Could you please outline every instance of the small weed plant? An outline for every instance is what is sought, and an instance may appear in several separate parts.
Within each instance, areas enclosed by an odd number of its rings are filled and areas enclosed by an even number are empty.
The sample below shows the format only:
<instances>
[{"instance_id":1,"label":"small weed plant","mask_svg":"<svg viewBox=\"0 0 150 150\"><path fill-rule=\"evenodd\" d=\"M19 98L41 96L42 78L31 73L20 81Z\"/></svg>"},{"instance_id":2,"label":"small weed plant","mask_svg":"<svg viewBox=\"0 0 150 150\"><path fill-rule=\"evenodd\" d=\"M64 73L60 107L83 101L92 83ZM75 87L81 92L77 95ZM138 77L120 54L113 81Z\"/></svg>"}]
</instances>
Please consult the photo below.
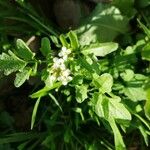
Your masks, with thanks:
<instances>
[{"instance_id":1,"label":"small weed plant","mask_svg":"<svg viewBox=\"0 0 150 150\"><path fill-rule=\"evenodd\" d=\"M34 105L31 120L31 132L25 133L18 133L2 136L0 140L1 145L14 142L22 142L18 147L19 150L28 149L33 149L37 147L54 150L59 149L72 150L76 149L99 150L108 149L125 150L130 146L134 132L136 137L141 139L141 142L135 141L137 145L140 144L144 147L149 146L150 126L150 35L150 29L143 24L140 20L137 20L138 26L141 26L143 36L134 43L130 43L129 37L126 33L126 41L128 46L124 46L121 42L111 42L119 35L118 31L121 30L121 34L126 31L126 27L129 20L133 18L136 10L131 10L124 12L123 3L121 6L117 0L114 6L98 4L89 18L85 22L88 23L86 31L84 22L79 29L62 34L57 33L50 27L43 24L41 19L35 19L39 17L29 9L25 9L26 3L18 1L19 8L22 8L22 15L25 15L23 11L29 11L28 19L34 21L34 30L38 30L41 33L40 38L40 47L35 53L25 41L20 38L15 39L15 45L8 45L7 49L2 42L3 50L0 56L0 71L7 76L11 74L15 75L14 82L15 87L18 88L25 83L30 83L32 79L36 79L29 96L29 101L34 101ZM104 17L109 17L112 28L106 29L108 24ZM131 7L131 1L128 1L126 7ZM121 18L120 8L125 17ZM5 7L4 2L0 0L0 4ZM18 21L20 16L14 18L9 17ZM7 18L7 14L3 14L3 18ZM148 0L145 4L149 4ZM117 30L113 30L116 26ZM106 34L109 30L111 32ZM102 26L104 24L107 26Z\"/></svg>"}]
</instances>

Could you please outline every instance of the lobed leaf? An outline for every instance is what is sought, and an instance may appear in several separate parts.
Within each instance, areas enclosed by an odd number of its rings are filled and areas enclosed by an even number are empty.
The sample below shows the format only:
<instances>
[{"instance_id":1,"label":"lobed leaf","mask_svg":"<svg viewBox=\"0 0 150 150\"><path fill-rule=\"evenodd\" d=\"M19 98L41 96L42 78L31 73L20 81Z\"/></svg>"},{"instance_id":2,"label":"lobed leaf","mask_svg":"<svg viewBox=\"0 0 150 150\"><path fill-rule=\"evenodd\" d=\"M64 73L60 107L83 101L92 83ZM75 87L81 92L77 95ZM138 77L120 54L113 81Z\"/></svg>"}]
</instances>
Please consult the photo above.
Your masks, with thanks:
<instances>
[{"instance_id":1,"label":"lobed leaf","mask_svg":"<svg viewBox=\"0 0 150 150\"><path fill-rule=\"evenodd\" d=\"M13 52L9 51L8 53L10 54L2 53L0 56L0 71L4 71L4 74L7 75L11 74L13 72L20 71L18 70L23 70L23 69L27 64L28 63L24 61L17 57Z\"/></svg>"},{"instance_id":2,"label":"lobed leaf","mask_svg":"<svg viewBox=\"0 0 150 150\"><path fill-rule=\"evenodd\" d=\"M17 51L16 52L19 57L24 58L22 59L29 61L27 60L32 60L34 58L35 54L36 53L33 53L23 40L19 39L18 38L16 45L17 43Z\"/></svg>"},{"instance_id":3,"label":"lobed leaf","mask_svg":"<svg viewBox=\"0 0 150 150\"><path fill-rule=\"evenodd\" d=\"M149 87L146 91L146 102L144 108L145 113L146 117L150 120L150 89Z\"/></svg>"},{"instance_id":4,"label":"lobed leaf","mask_svg":"<svg viewBox=\"0 0 150 150\"><path fill-rule=\"evenodd\" d=\"M88 94L87 96L88 90L88 86L83 84L79 86L77 84L76 86L76 99L78 103L82 103L84 100L88 98Z\"/></svg>"},{"instance_id":5,"label":"lobed leaf","mask_svg":"<svg viewBox=\"0 0 150 150\"><path fill-rule=\"evenodd\" d=\"M96 43L92 44L89 46L85 48L83 48L82 52L85 56L86 55L93 53L95 56L99 56L103 57L117 50L118 48L118 44L113 42L109 42L107 43Z\"/></svg>"},{"instance_id":6,"label":"lobed leaf","mask_svg":"<svg viewBox=\"0 0 150 150\"><path fill-rule=\"evenodd\" d=\"M111 90L113 83L113 78L109 73L105 73L103 74L100 76L99 76L95 74L93 74L93 84L101 91L99 92L106 93L110 93L112 89Z\"/></svg>"},{"instance_id":7,"label":"lobed leaf","mask_svg":"<svg viewBox=\"0 0 150 150\"><path fill-rule=\"evenodd\" d=\"M23 71L20 72L16 74L16 79L15 77L14 83L15 87L19 87L27 80L28 80L31 74L32 70L31 68L24 68Z\"/></svg>"},{"instance_id":8,"label":"lobed leaf","mask_svg":"<svg viewBox=\"0 0 150 150\"><path fill-rule=\"evenodd\" d=\"M128 30L128 18L121 15L121 13L119 9L113 6L105 5L98 4L95 9L92 13L87 19L83 20L83 22L80 27L76 30L76 32L79 38L79 41L82 46L84 45L88 45L95 42L104 42L113 41L119 34L123 34L127 32Z\"/></svg>"},{"instance_id":9,"label":"lobed leaf","mask_svg":"<svg viewBox=\"0 0 150 150\"><path fill-rule=\"evenodd\" d=\"M124 105L120 102L119 102L117 97L110 98L102 95L100 94L98 94L93 97L95 99L92 101L96 101L94 105L94 110L95 112L98 116L103 118L107 120L109 117L113 117L114 119L123 120L131 120L131 115L130 113Z\"/></svg>"},{"instance_id":10,"label":"lobed leaf","mask_svg":"<svg viewBox=\"0 0 150 150\"><path fill-rule=\"evenodd\" d=\"M143 88L141 87L127 87L126 89L125 87L123 91L126 96L131 100L135 102L143 100L146 100L146 94Z\"/></svg>"}]
</instances>

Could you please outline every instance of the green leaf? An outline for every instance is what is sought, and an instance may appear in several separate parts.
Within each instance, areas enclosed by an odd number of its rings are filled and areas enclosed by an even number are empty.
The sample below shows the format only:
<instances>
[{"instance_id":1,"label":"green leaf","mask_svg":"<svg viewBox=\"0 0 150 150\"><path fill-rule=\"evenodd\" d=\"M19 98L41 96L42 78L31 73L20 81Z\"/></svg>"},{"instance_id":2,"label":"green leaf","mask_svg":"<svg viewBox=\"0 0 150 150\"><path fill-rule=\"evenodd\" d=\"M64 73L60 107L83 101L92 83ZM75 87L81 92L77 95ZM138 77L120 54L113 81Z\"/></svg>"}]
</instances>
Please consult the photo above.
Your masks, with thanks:
<instances>
[{"instance_id":1,"label":"green leaf","mask_svg":"<svg viewBox=\"0 0 150 150\"><path fill-rule=\"evenodd\" d=\"M138 18L137 20L138 22L141 27L145 33L148 37L150 40L150 31Z\"/></svg>"},{"instance_id":2,"label":"green leaf","mask_svg":"<svg viewBox=\"0 0 150 150\"><path fill-rule=\"evenodd\" d=\"M30 73L31 75L32 69L30 68L24 68L22 71L16 74L16 79L15 77L14 83L15 87L20 87L25 81L29 79Z\"/></svg>"},{"instance_id":3,"label":"green leaf","mask_svg":"<svg viewBox=\"0 0 150 150\"><path fill-rule=\"evenodd\" d=\"M149 121L143 118L143 117L136 113L133 114L138 118L138 120L144 124L148 129L149 130L150 130L150 126Z\"/></svg>"},{"instance_id":4,"label":"green leaf","mask_svg":"<svg viewBox=\"0 0 150 150\"><path fill-rule=\"evenodd\" d=\"M148 6L149 4L150 6L150 1L148 0L138 0L134 1L137 2L134 4L140 8L143 8Z\"/></svg>"},{"instance_id":5,"label":"green leaf","mask_svg":"<svg viewBox=\"0 0 150 150\"><path fill-rule=\"evenodd\" d=\"M53 89L60 87L62 84L61 82L56 82L58 83L53 84L53 86L49 87L45 86L45 87L36 92L29 96L32 98L37 98L42 97L48 95L48 92Z\"/></svg>"},{"instance_id":6,"label":"green leaf","mask_svg":"<svg viewBox=\"0 0 150 150\"><path fill-rule=\"evenodd\" d=\"M84 116L82 112L82 109L78 107L77 107L73 109L74 111L80 114L82 121L84 121L84 119L85 121Z\"/></svg>"},{"instance_id":7,"label":"green leaf","mask_svg":"<svg viewBox=\"0 0 150 150\"><path fill-rule=\"evenodd\" d=\"M35 122L37 111L41 98L42 97L39 97L34 106L32 114L31 125L31 130L32 130Z\"/></svg>"},{"instance_id":8,"label":"green leaf","mask_svg":"<svg viewBox=\"0 0 150 150\"><path fill-rule=\"evenodd\" d=\"M150 61L150 41L147 45L146 44L142 50L142 59L145 60Z\"/></svg>"},{"instance_id":9,"label":"green leaf","mask_svg":"<svg viewBox=\"0 0 150 150\"><path fill-rule=\"evenodd\" d=\"M150 120L150 88L146 90L146 102L144 108L145 113L146 117Z\"/></svg>"},{"instance_id":10,"label":"green leaf","mask_svg":"<svg viewBox=\"0 0 150 150\"><path fill-rule=\"evenodd\" d=\"M50 88L49 87L45 87L36 92L29 96L32 98L35 98L42 97L48 94L48 91L50 91Z\"/></svg>"},{"instance_id":11,"label":"green leaf","mask_svg":"<svg viewBox=\"0 0 150 150\"><path fill-rule=\"evenodd\" d=\"M40 50L43 56L48 56L51 52L51 48L50 41L47 37L43 37L45 38L42 38L41 42L41 46Z\"/></svg>"},{"instance_id":12,"label":"green leaf","mask_svg":"<svg viewBox=\"0 0 150 150\"><path fill-rule=\"evenodd\" d=\"M62 112L62 109L59 103L55 97L50 93L49 94L50 97L60 109Z\"/></svg>"},{"instance_id":13,"label":"green leaf","mask_svg":"<svg viewBox=\"0 0 150 150\"><path fill-rule=\"evenodd\" d=\"M69 45L64 35L62 33L59 38L63 46L67 48L69 47Z\"/></svg>"},{"instance_id":14,"label":"green leaf","mask_svg":"<svg viewBox=\"0 0 150 150\"><path fill-rule=\"evenodd\" d=\"M64 141L65 143L69 143L72 137L72 132L70 128L67 128L64 134Z\"/></svg>"},{"instance_id":15,"label":"green leaf","mask_svg":"<svg viewBox=\"0 0 150 150\"><path fill-rule=\"evenodd\" d=\"M4 74L7 75L11 74L13 72L20 71L18 70L23 70L23 69L27 64L27 63L16 56L13 52L9 51L7 52L10 54L2 53L0 56L0 71L4 71Z\"/></svg>"},{"instance_id":16,"label":"green leaf","mask_svg":"<svg viewBox=\"0 0 150 150\"><path fill-rule=\"evenodd\" d=\"M84 58L86 57L82 57L78 56L78 60L81 66L87 70L88 72L93 73L94 73L94 71L92 65L88 63L86 59Z\"/></svg>"},{"instance_id":17,"label":"green leaf","mask_svg":"<svg viewBox=\"0 0 150 150\"><path fill-rule=\"evenodd\" d=\"M106 118L104 119L108 118L109 114L108 101L104 100L102 95L98 93L94 93L92 100L93 102L94 110L97 115L102 118Z\"/></svg>"},{"instance_id":18,"label":"green leaf","mask_svg":"<svg viewBox=\"0 0 150 150\"><path fill-rule=\"evenodd\" d=\"M94 103L93 104L94 110L96 114L100 117L105 118L106 120L110 117L113 117L114 119L123 120L131 120L131 115L130 113L122 103L120 103L120 98L116 96L115 96L111 98L104 96L100 94L94 94L93 98L92 99L93 103L94 101L96 102Z\"/></svg>"},{"instance_id":19,"label":"green leaf","mask_svg":"<svg viewBox=\"0 0 150 150\"><path fill-rule=\"evenodd\" d=\"M10 134L2 138L0 138L0 145L3 144L14 143L12 142L16 143L14 142L20 142L28 140L36 139L37 138L41 138L39 137L43 134L39 133L41 134L38 133L26 132L22 132L18 133Z\"/></svg>"},{"instance_id":20,"label":"green leaf","mask_svg":"<svg viewBox=\"0 0 150 150\"><path fill-rule=\"evenodd\" d=\"M99 87L100 92L105 93L110 93L112 90L113 81L113 77L108 73L106 73L102 74L101 76L99 76L95 74L93 74L93 83L98 89Z\"/></svg>"},{"instance_id":21,"label":"green leaf","mask_svg":"<svg viewBox=\"0 0 150 150\"><path fill-rule=\"evenodd\" d=\"M144 139L144 141L147 147L149 144L148 145L149 141L149 134L148 136L147 131L141 123L140 122L140 126L139 124L138 127Z\"/></svg>"},{"instance_id":22,"label":"green leaf","mask_svg":"<svg viewBox=\"0 0 150 150\"><path fill-rule=\"evenodd\" d=\"M115 97L113 98L108 98L109 104L109 116L111 116L115 119L127 120L131 120L131 114L130 113L124 105L125 104L123 104L117 101L119 100L115 98Z\"/></svg>"},{"instance_id":23,"label":"green leaf","mask_svg":"<svg viewBox=\"0 0 150 150\"><path fill-rule=\"evenodd\" d=\"M132 87L128 87L124 88L124 90L123 91L126 96L131 100L135 102L143 100L146 100L146 94L143 88L141 87L137 87L139 86L135 87L134 86Z\"/></svg>"},{"instance_id":24,"label":"green leaf","mask_svg":"<svg viewBox=\"0 0 150 150\"><path fill-rule=\"evenodd\" d=\"M85 55L91 54L92 53L96 56L103 56L101 57L108 55L108 54L113 52L117 50L118 48L118 44L113 42L110 42L106 43L101 43L89 44L91 45L86 48L83 48L82 53Z\"/></svg>"},{"instance_id":25,"label":"green leaf","mask_svg":"<svg viewBox=\"0 0 150 150\"><path fill-rule=\"evenodd\" d=\"M68 34L71 44L71 48L75 49L74 50L79 48L79 44L77 36L73 31L70 31Z\"/></svg>"},{"instance_id":26,"label":"green leaf","mask_svg":"<svg viewBox=\"0 0 150 150\"><path fill-rule=\"evenodd\" d=\"M76 99L78 103L82 103L82 102L89 97L87 96L88 90L88 86L83 84L79 86L77 84L76 87Z\"/></svg>"},{"instance_id":27,"label":"green leaf","mask_svg":"<svg viewBox=\"0 0 150 150\"><path fill-rule=\"evenodd\" d=\"M95 9L92 13L88 18L84 20L80 27L76 30L76 32L79 38L79 41L82 46L85 45L89 45L90 43L101 42L106 42L113 41L119 34L123 34L127 32L128 30L128 18L125 17L121 15L121 13L118 8L114 7L115 6L106 5L98 4Z\"/></svg>"},{"instance_id":28,"label":"green leaf","mask_svg":"<svg viewBox=\"0 0 150 150\"><path fill-rule=\"evenodd\" d=\"M120 9L120 10L123 14L124 15L129 17L130 18L131 18L135 15L136 11L134 7L135 3L134 5L135 0L120 0L122 1L118 0L114 0L113 3L116 7Z\"/></svg>"},{"instance_id":29,"label":"green leaf","mask_svg":"<svg viewBox=\"0 0 150 150\"><path fill-rule=\"evenodd\" d=\"M121 78L125 81L131 81L133 79L134 75L134 74L133 70L129 69L125 69L127 70L123 70L125 71L120 74Z\"/></svg>"},{"instance_id":30,"label":"green leaf","mask_svg":"<svg viewBox=\"0 0 150 150\"><path fill-rule=\"evenodd\" d=\"M117 126L113 117L110 117L109 120L108 119L110 125L112 129L114 134L115 148L117 150L126 150L126 148L123 140L120 132Z\"/></svg>"},{"instance_id":31,"label":"green leaf","mask_svg":"<svg viewBox=\"0 0 150 150\"><path fill-rule=\"evenodd\" d=\"M32 60L34 58L35 54L36 53L33 53L23 40L19 39L17 41L17 51L16 51L18 56L22 58L24 58L22 59L29 61L27 60Z\"/></svg>"},{"instance_id":32,"label":"green leaf","mask_svg":"<svg viewBox=\"0 0 150 150\"><path fill-rule=\"evenodd\" d=\"M20 144L17 148L18 150L22 150L26 148L26 147L29 143L31 141L27 141L25 142Z\"/></svg>"}]
</instances>

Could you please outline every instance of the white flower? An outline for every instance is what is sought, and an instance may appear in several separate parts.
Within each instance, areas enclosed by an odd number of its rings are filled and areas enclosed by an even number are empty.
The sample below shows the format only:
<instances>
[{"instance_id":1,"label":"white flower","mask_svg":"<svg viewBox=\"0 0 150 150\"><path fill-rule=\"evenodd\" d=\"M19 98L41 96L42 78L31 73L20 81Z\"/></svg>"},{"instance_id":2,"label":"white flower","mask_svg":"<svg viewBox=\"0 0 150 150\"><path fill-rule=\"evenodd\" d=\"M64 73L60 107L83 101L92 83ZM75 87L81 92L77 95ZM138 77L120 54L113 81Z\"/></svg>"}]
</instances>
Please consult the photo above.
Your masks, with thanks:
<instances>
[{"instance_id":1,"label":"white flower","mask_svg":"<svg viewBox=\"0 0 150 150\"><path fill-rule=\"evenodd\" d=\"M68 58L67 54L66 56L65 54L63 57L63 61L64 59L66 61Z\"/></svg>"},{"instance_id":2,"label":"white flower","mask_svg":"<svg viewBox=\"0 0 150 150\"><path fill-rule=\"evenodd\" d=\"M56 76L52 75L51 74L50 79L51 81L55 81L56 80Z\"/></svg>"},{"instance_id":3,"label":"white flower","mask_svg":"<svg viewBox=\"0 0 150 150\"><path fill-rule=\"evenodd\" d=\"M50 74L48 80L50 82L48 82L51 86L55 81L59 81L62 82L63 85L67 85L69 81L73 80L72 79L71 75L70 77L71 72L70 70L66 68L65 62L68 58L68 56L71 52L71 50L66 48L67 47L62 47L62 48L59 54L58 54L60 58L56 57L53 58L53 64L50 70Z\"/></svg>"},{"instance_id":4,"label":"white flower","mask_svg":"<svg viewBox=\"0 0 150 150\"><path fill-rule=\"evenodd\" d=\"M55 63L61 64L65 62L64 61L62 58L54 57L53 60L54 64Z\"/></svg>"},{"instance_id":5,"label":"white flower","mask_svg":"<svg viewBox=\"0 0 150 150\"><path fill-rule=\"evenodd\" d=\"M71 70L67 69L61 72L59 78L58 76L57 80L62 82L63 85L67 85L68 82L72 80L72 78L73 77L69 76L71 72L69 71Z\"/></svg>"},{"instance_id":6,"label":"white flower","mask_svg":"<svg viewBox=\"0 0 150 150\"><path fill-rule=\"evenodd\" d=\"M61 81L63 85L67 85L69 81L70 82L72 79L72 77L70 76L66 77L68 78L63 78L63 80L61 80Z\"/></svg>"},{"instance_id":7,"label":"white flower","mask_svg":"<svg viewBox=\"0 0 150 150\"><path fill-rule=\"evenodd\" d=\"M55 57L53 60L54 64L52 65L52 69L54 69L55 70L60 68L60 69L64 70L66 68L64 62L65 61L61 58L59 58Z\"/></svg>"},{"instance_id":8,"label":"white flower","mask_svg":"<svg viewBox=\"0 0 150 150\"><path fill-rule=\"evenodd\" d=\"M67 60L68 56L71 52L71 50L66 48L67 47L62 47L62 48L59 54L58 55L58 56L64 58L62 59Z\"/></svg>"},{"instance_id":9,"label":"white flower","mask_svg":"<svg viewBox=\"0 0 150 150\"><path fill-rule=\"evenodd\" d=\"M66 77L69 76L70 72L70 71L71 70L67 69L62 72L62 76Z\"/></svg>"},{"instance_id":10,"label":"white flower","mask_svg":"<svg viewBox=\"0 0 150 150\"><path fill-rule=\"evenodd\" d=\"M68 83L68 81L67 80L63 80L62 83L63 85L67 85Z\"/></svg>"}]
</instances>

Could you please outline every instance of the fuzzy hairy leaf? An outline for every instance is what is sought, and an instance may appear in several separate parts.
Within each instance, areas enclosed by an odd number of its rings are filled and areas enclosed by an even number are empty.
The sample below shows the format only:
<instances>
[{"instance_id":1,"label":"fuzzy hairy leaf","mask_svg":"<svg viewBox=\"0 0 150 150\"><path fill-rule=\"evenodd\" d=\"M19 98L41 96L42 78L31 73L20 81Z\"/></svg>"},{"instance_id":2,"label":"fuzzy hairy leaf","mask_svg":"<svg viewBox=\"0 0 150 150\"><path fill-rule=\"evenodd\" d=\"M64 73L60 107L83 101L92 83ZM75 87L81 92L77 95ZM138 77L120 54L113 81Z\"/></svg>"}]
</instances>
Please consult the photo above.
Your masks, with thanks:
<instances>
[{"instance_id":1,"label":"fuzzy hairy leaf","mask_svg":"<svg viewBox=\"0 0 150 150\"><path fill-rule=\"evenodd\" d=\"M123 71L120 75L121 77L124 81L128 81L132 80L133 76L134 78L134 74L133 70L129 69L125 69L124 72Z\"/></svg>"},{"instance_id":2,"label":"fuzzy hairy leaf","mask_svg":"<svg viewBox=\"0 0 150 150\"><path fill-rule=\"evenodd\" d=\"M137 101L146 100L146 94L143 88L141 87L128 87L124 89L124 94L131 100L135 102Z\"/></svg>"},{"instance_id":3,"label":"fuzzy hairy leaf","mask_svg":"<svg viewBox=\"0 0 150 150\"><path fill-rule=\"evenodd\" d=\"M102 94L98 95L98 94L93 97L96 102L94 107L95 112L98 116L106 119L106 121L109 117L113 117L114 119L125 120L131 120L131 115L130 113L123 104L118 101L118 97L110 98L109 98L105 96L100 95Z\"/></svg>"},{"instance_id":4,"label":"fuzzy hairy leaf","mask_svg":"<svg viewBox=\"0 0 150 150\"><path fill-rule=\"evenodd\" d=\"M116 119L129 120L131 120L131 114L130 113L124 105L125 104L123 104L119 102L114 98L108 98L109 104L109 115Z\"/></svg>"},{"instance_id":5,"label":"fuzzy hairy leaf","mask_svg":"<svg viewBox=\"0 0 150 150\"><path fill-rule=\"evenodd\" d=\"M99 76L95 74L93 76L93 84L98 88L99 88L102 93L110 93L112 89L111 90L113 83L113 78L109 73L105 73L103 74L100 76Z\"/></svg>"},{"instance_id":6,"label":"fuzzy hairy leaf","mask_svg":"<svg viewBox=\"0 0 150 150\"><path fill-rule=\"evenodd\" d=\"M95 102L93 104L95 113L100 117L105 118L105 117L108 118L109 114L108 105L108 101L104 101L103 96L102 95L97 93L98 94L94 94L93 97L92 101Z\"/></svg>"},{"instance_id":7,"label":"fuzzy hairy leaf","mask_svg":"<svg viewBox=\"0 0 150 150\"><path fill-rule=\"evenodd\" d=\"M118 48L118 44L113 42L109 42L107 43L96 43L92 44L86 48L83 49L82 52L84 55L91 54L92 53L96 56L102 56L102 57L107 55L108 54L113 52L117 50Z\"/></svg>"},{"instance_id":8,"label":"fuzzy hairy leaf","mask_svg":"<svg viewBox=\"0 0 150 150\"><path fill-rule=\"evenodd\" d=\"M80 86L76 86L76 99L78 103L82 103L86 98L88 98L87 94L88 90L88 86L86 85L82 85Z\"/></svg>"},{"instance_id":9,"label":"fuzzy hairy leaf","mask_svg":"<svg viewBox=\"0 0 150 150\"><path fill-rule=\"evenodd\" d=\"M18 70L23 70L23 69L27 64L28 63L24 61L17 57L13 52L9 51L8 53L10 54L2 53L0 56L0 71L4 71L4 74L7 75L11 74L13 72L20 71Z\"/></svg>"},{"instance_id":10,"label":"fuzzy hairy leaf","mask_svg":"<svg viewBox=\"0 0 150 150\"><path fill-rule=\"evenodd\" d=\"M16 52L19 57L24 58L22 59L29 61L27 60L32 60L34 58L35 54L36 53L33 53L23 40L19 39L17 41L17 51Z\"/></svg>"},{"instance_id":11,"label":"fuzzy hairy leaf","mask_svg":"<svg viewBox=\"0 0 150 150\"><path fill-rule=\"evenodd\" d=\"M15 77L14 83L15 87L19 87L27 80L28 80L32 71L32 69L30 68L24 68L23 71L19 72L16 74L16 79Z\"/></svg>"},{"instance_id":12,"label":"fuzzy hairy leaf","mask_svg":"<svg viewBox=\"0 0 150 150\"><path fill-rule=\"evenodd\" d=\"M145 113L146 117L150 120L150 88L146 90L146 102L144 108Z\"/></svg>"}]
</instances>

